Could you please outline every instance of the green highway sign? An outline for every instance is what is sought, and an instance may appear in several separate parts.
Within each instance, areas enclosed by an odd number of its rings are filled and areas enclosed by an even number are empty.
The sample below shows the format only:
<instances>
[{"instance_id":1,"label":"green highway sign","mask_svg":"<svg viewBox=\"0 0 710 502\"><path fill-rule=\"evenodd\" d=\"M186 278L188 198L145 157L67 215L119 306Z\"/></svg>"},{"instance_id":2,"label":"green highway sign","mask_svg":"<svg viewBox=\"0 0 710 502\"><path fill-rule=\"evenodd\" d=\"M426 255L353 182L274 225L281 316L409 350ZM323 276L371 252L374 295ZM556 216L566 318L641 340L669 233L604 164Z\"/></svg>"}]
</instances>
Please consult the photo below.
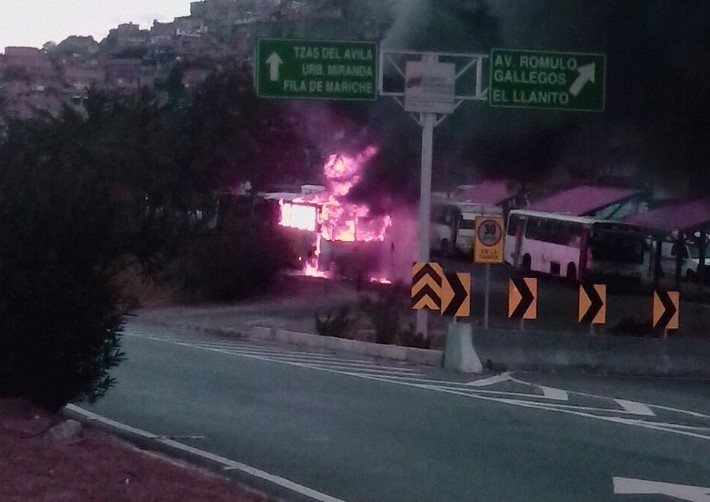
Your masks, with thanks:
<instances>
[{"instance_id":1,"label":"green highway sign","mask_svg":"<svg viewBox=\"0 0 710 502\"><path fill-rule=\"evenodd\" d=\"M497 107L526 108L539 108L572 111L603 111L605 102L606 56L602 54L573 53L499 49L492 49L490 56L490 80L488 100L490 106Z\"/></svg>"},{"instance_id":2,"label":"green highway sign","mask_svg":"<svg viewBox=\"0 0 710 502\"><path fill-rule=\"evenodd\" d=\"M257 96L267 98L299 99L352 100L358 101L375 100L377 96L377 65L378 57L376 42L281 39L257 39L255 63L255 80Z\"/></svg>"}]
</instances>

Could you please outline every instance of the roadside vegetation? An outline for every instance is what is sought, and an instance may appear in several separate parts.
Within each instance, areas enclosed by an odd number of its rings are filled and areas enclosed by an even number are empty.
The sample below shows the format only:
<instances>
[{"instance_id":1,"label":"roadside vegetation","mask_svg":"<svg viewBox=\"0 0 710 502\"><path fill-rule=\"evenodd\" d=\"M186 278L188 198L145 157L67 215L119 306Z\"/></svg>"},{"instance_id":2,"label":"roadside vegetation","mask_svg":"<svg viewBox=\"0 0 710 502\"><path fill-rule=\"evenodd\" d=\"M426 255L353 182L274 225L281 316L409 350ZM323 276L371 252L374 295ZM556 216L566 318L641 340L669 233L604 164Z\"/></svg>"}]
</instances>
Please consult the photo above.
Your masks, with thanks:
<instances>
[{"instance_id":1,"label":"roadside vegetation","mask_svg":"<svg viewBox=\"0 0 710 502\"><path fill-rule=\"evenodd\" d=\"M376 292L361 294L358 300L357 309L352 311L346 304L332 311L321 314L315 313L315 332L322 336L345 338L382 344L393 344L411 347L424 348L430 348L437 343L431 340L435 337L425 338L417 332L411 320L409 301L409 297L398 293L395 288L386 288Z\"/></svg>"},{"instance_id":2,"label":"roadside vegetation","mask_svg":"<svg viewBox=\"0 0 710 502\"><path fill-rule=\"evenodd\" d=\"M127 277L140 278L158 286L165 285L189 298L224 301L267 289L290 258L286 245L267 223L248 214L218 213L218 195L248 180L255 189L305 166L303 145L281 107L256 99L249 74L238 68L216 74L192 94L177 87L167 98L144 92L128 97L91 92L82 112L66 106L57 117L43 116L27 122L6 121L0 136L0 216L3 222L0 261L0 397L24 398L53 411L70 402L98 399L114 384L109 371L123 360L120 338L124 315L138 303L127 287Z\"/></svg>"}]
</instances>

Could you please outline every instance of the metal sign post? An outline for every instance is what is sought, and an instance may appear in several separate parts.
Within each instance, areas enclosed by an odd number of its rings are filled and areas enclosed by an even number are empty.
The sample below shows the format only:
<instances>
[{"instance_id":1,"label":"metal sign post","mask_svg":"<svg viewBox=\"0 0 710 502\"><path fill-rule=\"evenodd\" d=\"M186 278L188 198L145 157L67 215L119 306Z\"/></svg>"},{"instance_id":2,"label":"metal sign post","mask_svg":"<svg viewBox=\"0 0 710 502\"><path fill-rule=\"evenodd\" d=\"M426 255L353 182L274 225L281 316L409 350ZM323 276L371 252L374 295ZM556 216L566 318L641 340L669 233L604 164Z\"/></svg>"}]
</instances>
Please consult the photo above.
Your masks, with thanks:
<instances>
[{"instance_id":1,"label":"metal sign post","mask_svg":"<svg viewBox=\"0 0 710 502\"><path fill-rule=\"evenodd\" d=\"M489 326L489 322L490 290L490 265L488 262L485 266L486 273L485 274L485 288L484 311L484 329L488 330Z\"/></svg>"},{"instance_id":2,"label":"metal sign post","mask_svg":"<svg viewBox=\"0 0 710 502\"><path fill-rule=\"evenodd\" d=\"M431 189L433 146L433 133L435 122L435 113L422 113L422 143L420 188L419 227L419 245L418 260L425 263L429 261L430 257L429 239L430 227ZM416 331L426 337L428 330L428 311L423 309L416 312Z\"/></svg>"},{"instance_id":3,"label":"metal sign post","mask_svg":"<svg viewBox=\"0 0 710 502\"><path fill-rule=\"evenodd\" d=\"M487 96L483 89L483 60L489 56L481 54L435 53L427 52L381 50L380 54L378 94L391 97L401 105L405 111L410 112L415 121L422 127L422 141L419 220L418 262L425 263L429 262L430 254L430 222L433 137L434 128L438 125L463 102L468 100L487 101ZM416 316L416 330L426 338L428 334L428 314L426 310L418 310ZM457 94L455 87L460 78L473 73L472 91L466 94Z\"/></svg>"},{"instance_id":4,"label":"metal sign post","mask_svg":"<svg viewBox=\"0 0 710 502\"><path fill-rule=\"evenodd\" d=\"M502 217L494 217L481 216L475 218L474 246L473 262L486 265L485 280L484 321L483 328L489 329L490 295L490 284L491 264L499 264L503 263L504 240L504 221Z\"/></svg>"}]
</instances>

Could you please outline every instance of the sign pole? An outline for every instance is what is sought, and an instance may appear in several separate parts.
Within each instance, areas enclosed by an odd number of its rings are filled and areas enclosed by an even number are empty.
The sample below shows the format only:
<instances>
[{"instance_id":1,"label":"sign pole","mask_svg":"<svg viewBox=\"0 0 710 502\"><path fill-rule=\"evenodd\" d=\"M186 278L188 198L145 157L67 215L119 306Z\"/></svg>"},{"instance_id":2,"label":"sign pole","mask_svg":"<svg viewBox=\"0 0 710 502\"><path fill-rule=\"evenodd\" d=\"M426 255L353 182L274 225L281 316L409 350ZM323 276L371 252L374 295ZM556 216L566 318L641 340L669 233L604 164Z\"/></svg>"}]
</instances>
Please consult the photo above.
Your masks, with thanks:
<instances>
[{"instance_id":1,"label":"sign pole","mask_svg":"<svg viewBox=\"0 0 710 502\"><path fill-rule=\"evenodd\" d=\"M484 312L484 329L489 329L489 316L490 294L490 270L491 266L488 262L485 266L486 267L485 280L485 289Z\"/></svg>"},{"instance_id":2,"label":"sign pole","mask_svg":"<svg viewBox=\"0 0 710 502\"><path fill-rule=\"evenodd\" d=\"M422 131L421 179L420 188L419 229L419 254L418 258L420 262L425 263L429 262L430 256L430 216L433 140L433 132L435 124L435 113L422 113L422 120L423 124ZM428 338L428 314L427 310L423 309L417 311L416 318L416 332L421 334L424 338Z\"/></svg>"}]
</instances>

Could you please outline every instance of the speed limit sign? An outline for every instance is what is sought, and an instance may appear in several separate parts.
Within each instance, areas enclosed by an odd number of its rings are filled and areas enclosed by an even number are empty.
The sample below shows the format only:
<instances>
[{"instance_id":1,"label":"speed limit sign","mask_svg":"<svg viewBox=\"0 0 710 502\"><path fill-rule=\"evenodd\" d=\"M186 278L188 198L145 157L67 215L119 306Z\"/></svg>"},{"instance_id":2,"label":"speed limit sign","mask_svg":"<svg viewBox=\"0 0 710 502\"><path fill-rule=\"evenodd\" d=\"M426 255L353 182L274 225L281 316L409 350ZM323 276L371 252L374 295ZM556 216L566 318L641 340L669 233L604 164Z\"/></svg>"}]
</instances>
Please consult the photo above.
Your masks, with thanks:
<instances>
[{"instance_id":1,"label":"speed limit sign","mask_svg":"<svg viewBox=\"0 0 710 502\"><path fill-rule=\"evenodd\" d=\"M503 217L490 217L482 216L475 219L474 263L493 264L503 263L504 235L503 231L504 221Z\"/></svg>"}]
</instances>

